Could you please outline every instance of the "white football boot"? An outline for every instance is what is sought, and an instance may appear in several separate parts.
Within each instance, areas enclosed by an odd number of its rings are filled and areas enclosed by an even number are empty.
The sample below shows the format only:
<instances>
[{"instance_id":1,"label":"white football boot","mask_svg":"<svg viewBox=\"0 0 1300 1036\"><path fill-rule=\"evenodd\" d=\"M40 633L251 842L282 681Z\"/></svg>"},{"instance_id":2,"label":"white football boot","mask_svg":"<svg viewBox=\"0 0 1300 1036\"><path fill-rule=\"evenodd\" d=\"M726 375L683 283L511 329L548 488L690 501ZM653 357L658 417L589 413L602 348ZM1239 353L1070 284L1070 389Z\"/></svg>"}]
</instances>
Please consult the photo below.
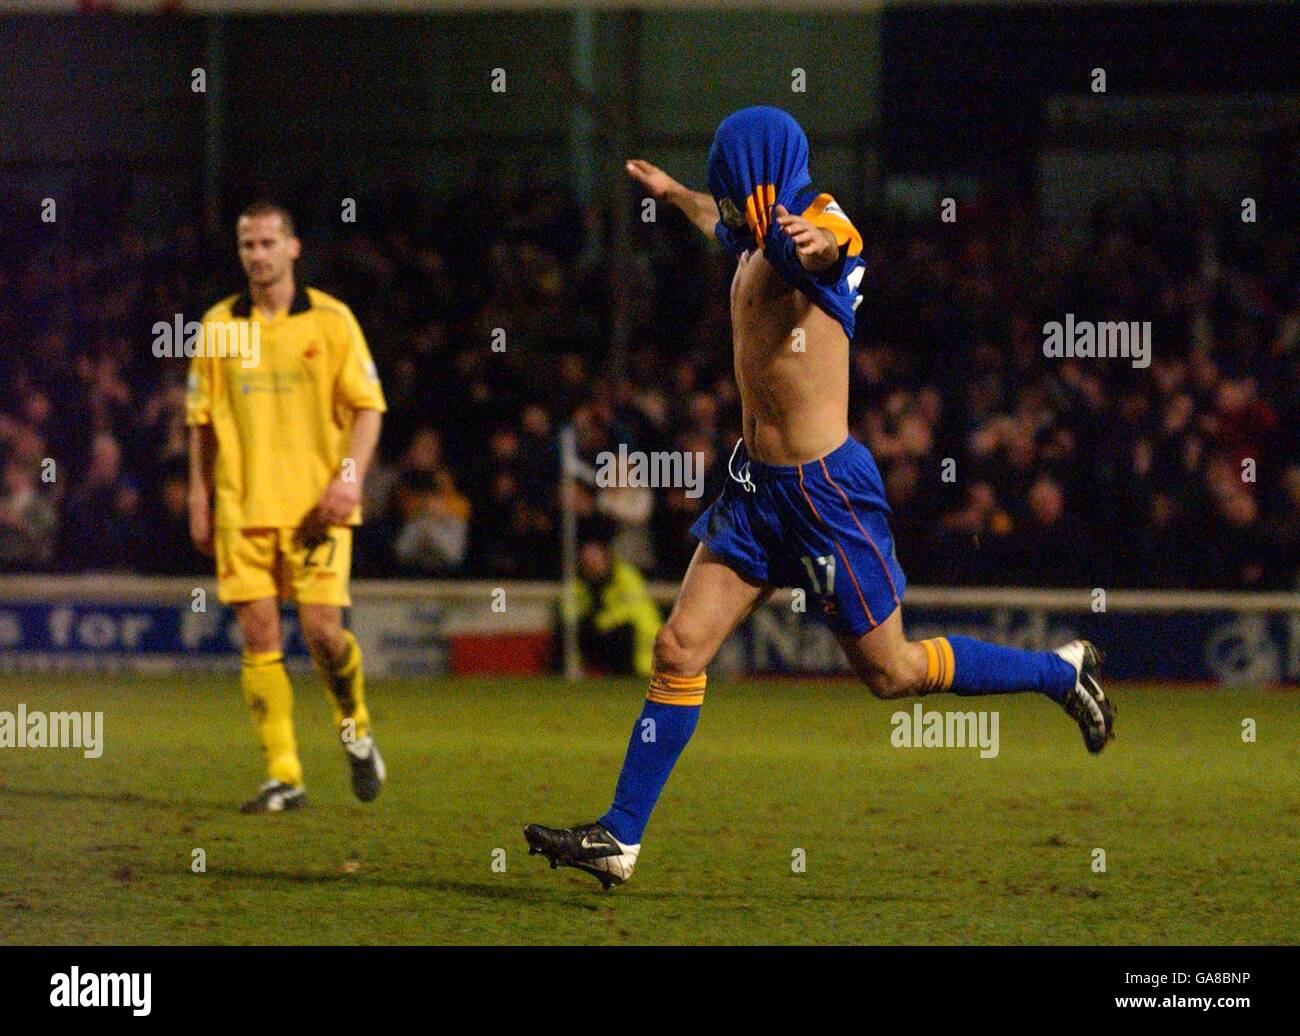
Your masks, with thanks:
<instances>
[{"instance_id":1,"label":"white football boot","mask_svg":"<svg viewBox=\"0 0 1300 1036\"><path fill-rule=\"evenodd\" d=\"M1104 693L1099 679L1102 660L1101 652L1088 640L1075 640L1055 650L1056 654L1072 666L1076 674L1075 688L1061 702L1063 708L1079 725L1088 751L1095 754L1101 752L1108 741L1114 738L1114 718L1117 710L1113 702Z\"/></svg>"}]
</instances>

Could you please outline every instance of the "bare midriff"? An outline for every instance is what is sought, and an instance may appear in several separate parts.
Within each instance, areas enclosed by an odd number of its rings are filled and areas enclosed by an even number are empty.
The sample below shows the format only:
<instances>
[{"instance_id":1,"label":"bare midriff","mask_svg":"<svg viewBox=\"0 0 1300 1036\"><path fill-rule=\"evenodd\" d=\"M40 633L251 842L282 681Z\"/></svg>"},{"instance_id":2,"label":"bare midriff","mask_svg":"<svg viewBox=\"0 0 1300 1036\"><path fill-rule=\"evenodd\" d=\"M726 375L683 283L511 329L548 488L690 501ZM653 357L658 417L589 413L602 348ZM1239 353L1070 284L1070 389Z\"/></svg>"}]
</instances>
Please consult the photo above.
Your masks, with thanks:
<instances>
[{"instance_id":1,"label":"bare midriff","mask_svg":"<svg viewBox=\"0 0 1300 1036\"><path fill-rule=\"evenodd\" d=\"M780 465L802 464L827 455L847 440L849 341L840 323L783 279L760 252L752 249L741 257L730 289L734 347L734 369L742 404L744 442L750 456L759 462Z\"/></svg>"}]
</instances>

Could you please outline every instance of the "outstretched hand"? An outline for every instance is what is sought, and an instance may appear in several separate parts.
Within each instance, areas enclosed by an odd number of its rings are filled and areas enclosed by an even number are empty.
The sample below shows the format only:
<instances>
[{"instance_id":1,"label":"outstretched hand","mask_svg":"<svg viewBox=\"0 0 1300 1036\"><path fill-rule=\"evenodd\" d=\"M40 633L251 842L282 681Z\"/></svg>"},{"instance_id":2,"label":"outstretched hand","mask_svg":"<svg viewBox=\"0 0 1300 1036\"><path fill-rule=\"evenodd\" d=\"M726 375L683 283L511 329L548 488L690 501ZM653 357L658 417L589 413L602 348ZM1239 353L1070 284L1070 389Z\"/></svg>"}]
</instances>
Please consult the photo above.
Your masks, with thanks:
<instances>
[{"instance_id":1,"label":"outstretched hand","mask_svg":"<svg viewBox=\"0 0 1300 1036\"><path fill-rule=\"evenodd\" d=\"M640 159L630 159L625 164L625 168L629 175L643 186L651 196L658 200L666 200L673 189L680 186L676 180L650 162Z\"/></svg>"},{"instance_id":2,"label":"outstretched hand","mask_svg":"<svg viewBox=\"0 0 1300 1036\"><path fill-rule=\"evenodd\" d=\"M702 233L711 238L716 238L715 227L720 218L717 203L711 195L690 190L655 165L642 159L630 159L625 162L625 171L636 181L657 201L663 201L678 207Z\"/></svg>"}]
</instances>

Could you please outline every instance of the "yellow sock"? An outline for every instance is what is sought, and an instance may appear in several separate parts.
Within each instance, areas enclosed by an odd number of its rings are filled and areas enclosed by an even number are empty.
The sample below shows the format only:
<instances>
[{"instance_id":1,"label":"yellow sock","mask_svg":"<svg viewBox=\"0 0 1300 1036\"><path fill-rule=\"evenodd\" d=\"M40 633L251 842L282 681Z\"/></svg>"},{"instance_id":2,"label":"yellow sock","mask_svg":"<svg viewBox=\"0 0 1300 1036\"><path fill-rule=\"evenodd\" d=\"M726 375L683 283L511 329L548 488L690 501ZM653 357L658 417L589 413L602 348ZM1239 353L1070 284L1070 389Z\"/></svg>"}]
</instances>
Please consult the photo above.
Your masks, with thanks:
<instances>
[{"instance_id":1,"label":"yellow sock","mask_svg":"<svg viewBox=\"0 0 1300 1036\"><path fill-rule=\"evenodd\" d=\"M292 688L283 665L282 652L244 653L241 675L241 684L245 700L252 712L256 731L264 753L269 778L296 786L302 783L302 771L297 752L292 720Z\"/></svg>"},{"instance_id":2,"label":"yellow sock","mask_svg":"<svg viewBox=\"0 0 1300 1036\"><path fill-rule=\"evenodd\" d=\"M346 647L340 657L332 662L316 658L316 666L326 687L327 695L333 709L335 728L342 731L345 720L352 720L354 725L351 731L357 741L367 735L369 727L369 717L365 699L365 685L361 650L352 632L345 630Z\"/></svg>"}]
</instances>

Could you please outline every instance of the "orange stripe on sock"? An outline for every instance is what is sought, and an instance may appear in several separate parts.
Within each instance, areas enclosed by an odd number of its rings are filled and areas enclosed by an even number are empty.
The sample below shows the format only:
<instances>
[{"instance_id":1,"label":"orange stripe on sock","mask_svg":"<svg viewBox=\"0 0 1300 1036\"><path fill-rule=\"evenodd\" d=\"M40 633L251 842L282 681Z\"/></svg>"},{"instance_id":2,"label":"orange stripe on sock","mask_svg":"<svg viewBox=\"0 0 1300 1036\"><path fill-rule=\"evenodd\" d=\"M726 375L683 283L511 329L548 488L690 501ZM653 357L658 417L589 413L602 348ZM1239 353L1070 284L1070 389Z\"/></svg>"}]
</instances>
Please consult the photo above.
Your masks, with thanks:
<instances>
[{"instance_id":1,"label":"orange stripe on sock","mask_svg":"<svg viewBox=\"0 0 1300 1036\"><path fill-rule=\"evenodd\" d=\"M647 699L662 704L685 706L697 706L703 704L707 675L703 674L693 677L683 677L670 674L654 673L651 679Z\"/></svg>"},{"instance_id":2,"label":"orange stripe on sock","mask_svg":"<svg viewBox=\"0 0 1300 1036\"><path fill-rule=\"evenodd\" d=\"M946 637L940 637L938 641L938 649L944 661L944 677L940 689L945 691L951 688L955 675L955 657L950 642Z\"/></svg>"},{"instance_id":3,"label":"orange stripe on sock","mask_svg":"<svg viewBox=\"0 0 1300 1036\"><path fill-rule=\"evenodd\" d=\"M925 639L920 642L926 652L927 668L924 685L925 692L945 691L951 688L955 671L955 661L950 642L944 637Z\"/></svg>"},{"instance_id":4,"label":"orange stripe on sock","mask_svg":"<svg viewBox=\"0 0 1300 1036\"><path fill-rule=\"evenodd\" d=\"M932 640L927 639L920 642L926 653L927 668L924 683L925 690L932 690L937 687L939 676L939 662L937 650Z\"/></svg>"}]
</instances>

